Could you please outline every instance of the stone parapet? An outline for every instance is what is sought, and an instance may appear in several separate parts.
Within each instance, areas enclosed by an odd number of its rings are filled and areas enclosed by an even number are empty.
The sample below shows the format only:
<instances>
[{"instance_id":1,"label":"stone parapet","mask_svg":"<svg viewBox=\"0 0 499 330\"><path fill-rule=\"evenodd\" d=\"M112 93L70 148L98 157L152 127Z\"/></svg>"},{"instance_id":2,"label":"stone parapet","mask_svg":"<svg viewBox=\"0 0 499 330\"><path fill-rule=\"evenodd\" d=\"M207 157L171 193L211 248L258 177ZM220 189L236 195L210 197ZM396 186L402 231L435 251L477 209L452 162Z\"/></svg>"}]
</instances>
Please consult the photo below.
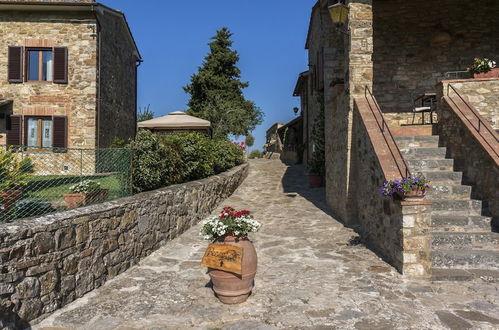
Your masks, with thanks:
<instances>
[{"instance_id":1,"label":"stone parapet","mask_svg":"<svg viewBox=\"0 0 499 330\"><path fill-rule=\"evenodd\" d=\"M469 109L458 96L447 96L441 98L438 109L441 120L438 125L438 132L448 150L449 156L455 160L454 167L457 171L463 172L463 183L473 187L473 198L480 199L484 202L485 209L493 219L493 224L499 229L499 151L498 135L489 124L489 129L485 128L486 124L481 123L480 132L478 128L478 118L472 115ZM482 118L482 122L486 120Z\"/></svg>"},{"instance_id":2,"label":"stone parapet","mask_svg":"<svg viewBox=\"0 0 499 330\"><path fill-rule=\"evenodd\" d=\"M489 122L495 130L499 130L499 78L484 78L482 79L443 80L438 86L438 92L441 97L445 95L455 95L454 90L449 85L453 87L461 96L465 97L467 101L475 107L483 118Z\"/></svg>"},{"instance_id":3,"label":"stone parapet","mask_svg":"<svg viewBox=\"0 0 499 330\"><path fill-rule=\"evenodd\" d=\"M246 177L249 165L245 164L221 174L197 181L172 186L113 201L34 219L30 219L0 226L0 259L2 267L0 273L0 328L15 324L14 328L23 328L30 321L44 316L80 297L139 262L143 258L160 247L165 242L176 237L205 217L222 201L233 193Z\"/></svg>"},{"instance_id":4,"label":"stone parapet","mask_svg":"<svg viewBox=\"0 0 499 330\"><path fill-rule=\"evenodd\" d=\"M350 185L348 205L350 224L356 227L369 247L403 274L412 277L420 277L428 275L431 263L430 254L430 202L402 202L393 198L382 196L380 190L386 180L401 178L400 170L397 165L397 161L389 150L389 146L383 137L381 130L375 122L374 115L369 112L367 101L356 99L353 117L352 143L350 169Z\"/></svg>"}]
</instances>

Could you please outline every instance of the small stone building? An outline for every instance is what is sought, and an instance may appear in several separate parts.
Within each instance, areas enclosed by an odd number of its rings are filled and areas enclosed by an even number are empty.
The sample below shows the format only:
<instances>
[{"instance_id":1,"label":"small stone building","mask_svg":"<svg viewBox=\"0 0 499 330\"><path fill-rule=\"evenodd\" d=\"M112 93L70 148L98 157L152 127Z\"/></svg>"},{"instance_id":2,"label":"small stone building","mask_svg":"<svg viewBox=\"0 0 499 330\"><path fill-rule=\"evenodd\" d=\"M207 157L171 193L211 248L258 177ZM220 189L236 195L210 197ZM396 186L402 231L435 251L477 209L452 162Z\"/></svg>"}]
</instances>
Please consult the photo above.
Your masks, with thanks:
<instances>
[{"instance_id":1,"label":"small stone building","mask_svg":"<svg viewBox=\"0 0 499 330\"><path fill-rule=\"evenodd\" d=\"M172 134L188 132L197 132L210 137L212 132L210 121L191 116L181 111L176 111L164 116L140 122L138 124L139 129L147 129L158 134Z\"/></svg>"},{"instance_id":2,"label":"small stone building","mask_svg":"<svg viewBox=\"0 0 499 330\"><path fill-rule=\"evenodd\" d=\"M64 157L65 148L76 148L91 149L108 147L114 137L118 137L126 140L134 136L136 131L137 88L137 67L142 60L123 12L108 7L93 0L55 0L51 1L33 0L26 1L14 0L5 0L0 2L0 87L0 145L25 145L37 150L55 151L54 157Z\"/></svg>"}]
</instances>

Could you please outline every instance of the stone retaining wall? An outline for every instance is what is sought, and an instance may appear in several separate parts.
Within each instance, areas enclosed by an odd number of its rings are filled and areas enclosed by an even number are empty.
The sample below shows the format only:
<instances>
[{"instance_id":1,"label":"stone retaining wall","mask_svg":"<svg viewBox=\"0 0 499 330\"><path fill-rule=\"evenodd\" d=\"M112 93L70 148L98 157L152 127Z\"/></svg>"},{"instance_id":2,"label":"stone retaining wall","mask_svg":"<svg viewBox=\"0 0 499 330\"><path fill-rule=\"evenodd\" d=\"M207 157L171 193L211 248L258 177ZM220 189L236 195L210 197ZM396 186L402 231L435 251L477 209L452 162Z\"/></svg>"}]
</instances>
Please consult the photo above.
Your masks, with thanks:
<instances>
[{"instance_id":1,"label":"stone retaining wall","mask_svg":"<svg viewBox=\"0 0 499 330\"><path fill-rule=\"evenodd\" d=\"M233 193L246 177L248 170L248 164L244 164L224 173L201 180L167 187L114 201L69 211L35 219L30 219L0 226L0 329L15 324L14 328L27 327L29 321L44 316L84 295L137 263L167 241L176 237L205 217L221 202Z\"/></svg>"}]
</instances>

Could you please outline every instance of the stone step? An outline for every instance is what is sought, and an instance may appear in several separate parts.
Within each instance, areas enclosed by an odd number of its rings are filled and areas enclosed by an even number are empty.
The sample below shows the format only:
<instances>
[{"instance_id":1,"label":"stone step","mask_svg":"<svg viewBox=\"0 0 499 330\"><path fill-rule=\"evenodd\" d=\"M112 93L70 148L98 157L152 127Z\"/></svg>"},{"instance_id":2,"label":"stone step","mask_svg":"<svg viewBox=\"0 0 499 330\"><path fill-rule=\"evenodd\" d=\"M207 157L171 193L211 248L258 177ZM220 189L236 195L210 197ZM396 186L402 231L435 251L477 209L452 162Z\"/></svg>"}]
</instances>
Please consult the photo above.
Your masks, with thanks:
<instances>
[{"instance_id":1,"label":"stone step","mask_svg":"<svg viewBox=\"0 0 499 330\"><path fill-rule=\"evenodd\" d=\"M471 199L471 186L460 185L444 184L431 184L431 189L427 191L427 198L431 199L435 198L436 199Z\"/></svg>"},{"instance_id":2,"label":"stone step","mask_svg":"<svg viewBox=\"0 0 499 330\"><path fill-rule=\"evenodd\" d=\"M447 215L482 215L482 202L478 200L463 200L441 199L431 199L432 205L432 214Z\"/></svg>"},{"instance_id":3,"label":"stone step","mask_svg":"<svg viewBox=\"0 0 499 330\"><path fill-rule=\"evenodd\" d=\"M399 148L405 160L426 160L441 159L445 159L446 153L446 147L440 147L436 148Z\"/></svg>"},{"instance_id":4,"label":"stone step","mask_svg":"<svg viewBox=\"0 0 499 330\"><path fill-rule=\"evenodd\" d=\"M411 172L415 173L423 171L453 171L454 167L454 159L445 159L425 160L413 159L411 160L407 160L406 162L409 167Z\"/></svg>"},{"instance_id":5,"label":"stone step","mask_svg":"<svg viewBox=\"0 0 499 330\"><path fill-rule=\"evenodd\" d=\"M476 269L499 270L499 250L477 249L465 249L463 250L449 249L432 250L432 268L443 268L466 269Z\"/></svg>"},{"instance_id":6,"label":"stone step","mask_svg":"<svg viewBox=\"0 0 499 330\"><path fill-rule=\"evenodd\" d=\"M432 184L447 183L460 184L462 181L462 172L446 171L422 171L419 173L423 174L426 179L430 181L430 185Z\"/></svg>"},{"instance_id":7,"label":"stone step","mask_svg":"<svg viewBox=\"0 0 499 330\"><path fill-rule=\"evenodd\" d=\"M488 282L495 283L499 281L499 270L473 269L460 269L438 268L431 268L431 281L470 281L475 279L479 279Z\"/></svg>"},{"instance_id":8,"label":"stone step","mask_svg":"<svg viewBox=\"0 0 499 330\"><path fill-rule=\"evenodd\" d=\"M394 138L399 148L409 148L430 147L439 147L439 136L399 136Z\"/></svg>"},{"instance_id":9,"label":"stone step","mask_svg":"<svg viewBox=\"0 0 499 330\"><path fill-rule=\"evenodd\" d=\"M484 248L492 250L498 249L499 253L499 233L490 232L433 232L431 240L432 249L462 249L479 248L484 249Z\"/></svg>"},{"instance_id":10,"label":"stone step","mask_svg":"<svg viewBox=\"0 0 499 330\"><path fill-rule=\"evenodd\" d=\"M490 231L492 226L491 225L492 218L483 216L475 215L464 216L452 215L443 215L433 214L431 218L431 225L433 230L437 231L460 232L477 232Z\"/></svg>"}]
</instances>

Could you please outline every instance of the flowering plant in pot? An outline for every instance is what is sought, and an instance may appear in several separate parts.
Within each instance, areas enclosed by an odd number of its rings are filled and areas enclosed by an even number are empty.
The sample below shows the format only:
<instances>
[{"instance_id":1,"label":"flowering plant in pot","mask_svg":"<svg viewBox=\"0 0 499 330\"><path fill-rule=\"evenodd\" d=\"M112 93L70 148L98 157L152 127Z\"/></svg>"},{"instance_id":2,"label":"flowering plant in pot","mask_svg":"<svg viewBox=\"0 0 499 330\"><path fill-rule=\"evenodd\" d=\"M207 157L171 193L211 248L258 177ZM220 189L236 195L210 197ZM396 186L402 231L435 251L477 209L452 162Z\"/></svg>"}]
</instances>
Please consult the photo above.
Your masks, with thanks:
<instances>
[{"instance_id":1,"label":"flowering plant in pot","mask_svg":"<svg viewBox=\"0 0 499 330\"><path fill-rule=\"evenodd\" d=\"M93 203L99 202L104 200L107 198L109 190L107 189L102 189L101 184L98 182L91 180L84 180L74 185L69 188L70 193L64 195L66 206L69 209L75 208Z\"/></svg>"},{"instance_id":2,"label":"flowering plant in pot","mask_svg":"<svg viewBox=\"0 0 499 330\"><path fill-rule=\"evenodd\" d=\"M427 190L431 189L430 183L425 177L421 175L422 176L412 176L405 178L387 181L385 181L381 190L381 194L384 196L393 196L395 195L402 199L402 200L413 201L421 200L425 195Z\"/></svg>"},{"instance_id":3,"label":"flowering plant in pot","mask_svg":"<svg viewBox=\"0 0 499 330\"><path fill-rule=\"evenodd\" d=\"M496 62L487 58L474 58L473 63L468 67L467 71L474 74L474 78L490 78L499 77L499 69L496 69Z\"/></svg>"},{"instance_id":4,"label":"flowering plant in pot","mask_svg":"<svg viewBox=\"0 0 499 330\"><path fill-rule=\"evenodd\" d=\"M229 206L223 208L222 212L217 216L213 216L206 219L202 222L202 226L200 234L207 240L211 241L216 245L229 245L235 247L242 251L241 262L241 269L240 274L221 269L212 268L208 267L208 273L213 284L213 290L221 302L228 304L235 304L245 302L254 287L254 279L257 268L257 257L255 249L252 242L248 238L248 234L259 230L261 226L260 222L256 221L248 210L237 210Z\"/></svg>"}]
</instances>

